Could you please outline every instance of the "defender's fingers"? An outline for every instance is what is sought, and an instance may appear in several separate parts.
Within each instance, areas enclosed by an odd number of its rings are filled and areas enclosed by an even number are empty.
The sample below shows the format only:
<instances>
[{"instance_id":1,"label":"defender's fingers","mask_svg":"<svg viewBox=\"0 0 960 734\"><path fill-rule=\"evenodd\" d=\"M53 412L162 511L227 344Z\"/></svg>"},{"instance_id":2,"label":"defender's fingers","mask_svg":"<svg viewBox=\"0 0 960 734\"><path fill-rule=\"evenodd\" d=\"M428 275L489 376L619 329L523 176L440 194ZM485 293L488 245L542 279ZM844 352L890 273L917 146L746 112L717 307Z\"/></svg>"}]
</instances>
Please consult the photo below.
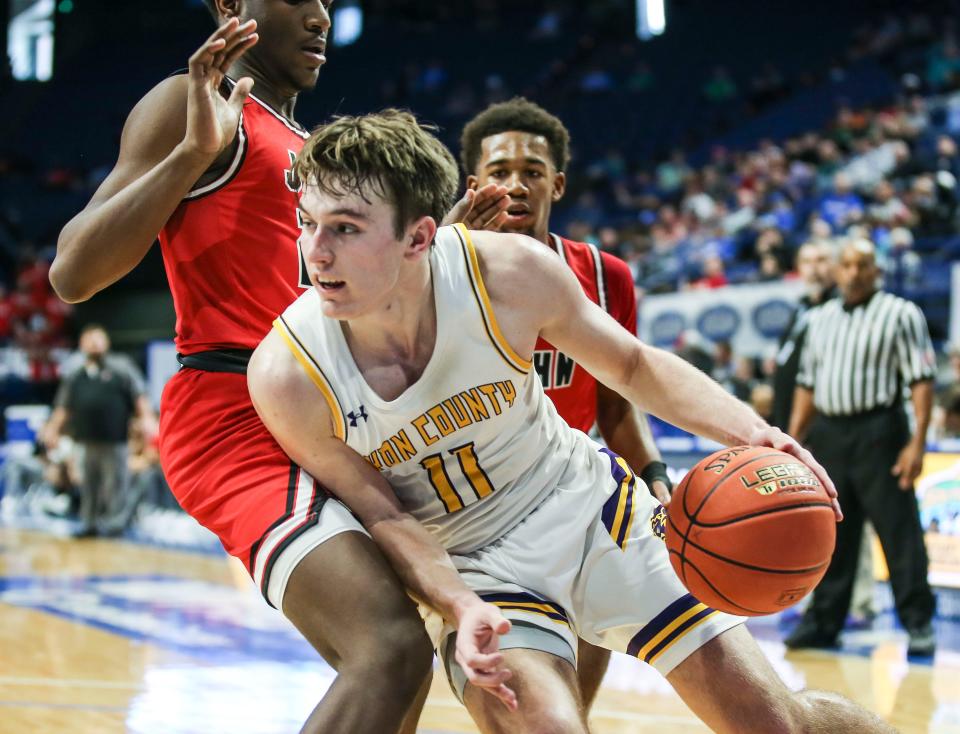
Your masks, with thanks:
<instances>
[{"instance_id":1,"label":"defender's fingers","mask_svg":"<svg viewBox=\"0 0 960 734\"><path fill-rule=\"evenodd\" d=\"M192 54L189 60L192 64L195 60L199 61L201 57L207 56L211 53L210 49L220 49L225 43L226 36L235 30L239 25L239 20L236 18L231 18L210 35L206 41Z\"/></svg>"},{"instance_id":2,"label":"defender's fingers","mask_svg":"<svg viewBox=\"0 0 960 734\"><path fill-rule=\"evenodd\" d=\"M259 41L259 36L256 32L244 38L234 47L228 52L225 51L223 58L217 65L220 70L226 73L236 60Z\"/></svg>"},{"instance_id":3,"label":"defender's fingers","mask_svg":"<svg viewBox=\"0 0 960 734\"><path fill-rule=\"evenodd\" d=\"M243 44L249 37L256 32L257 24L255 20L251 20L237 26L224 37L225 43L218 51L213 60L213 65L219 69L225 69L224 60L234 52L238 45Z\"/></svg>"}]
</instances>

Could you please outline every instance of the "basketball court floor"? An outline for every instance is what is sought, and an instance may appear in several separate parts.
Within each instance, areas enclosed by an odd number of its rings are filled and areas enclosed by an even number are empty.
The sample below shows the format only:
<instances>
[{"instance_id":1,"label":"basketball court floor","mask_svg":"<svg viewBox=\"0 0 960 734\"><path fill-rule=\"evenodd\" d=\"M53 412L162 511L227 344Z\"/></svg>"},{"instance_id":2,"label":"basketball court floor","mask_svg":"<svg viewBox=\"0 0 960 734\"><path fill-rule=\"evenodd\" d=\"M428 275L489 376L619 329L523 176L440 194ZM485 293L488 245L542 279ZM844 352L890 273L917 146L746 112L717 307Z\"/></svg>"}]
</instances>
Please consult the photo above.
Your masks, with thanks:
<instances>
[{"instance_id":1,"label":"basketball court floor","mask_svg":"<svg viewBox=\"0 0 960 734\"><path fill-rule=\"evenodd\" d=\"M0 526L0 734L194 734L285 734L295 732L335 675L282 617L263 603L243 569L219 553L188 552L121 540L70 540L35 531ZM940 646L934 661L906 661L904 636L887 610L869 631L847 633L841 653L787 653L781 641L792 620L766 618L749 623L767 655L790 686L835 689L881 714L905 734L960 734L960 621L941 617L937 623ZM616 656L594 710L592 722L596 734L676 734L706 731L653 670L624 656ZM438 671L420 727L423 734L456 734L477 731Z\"/></svg>"}]
</instances>

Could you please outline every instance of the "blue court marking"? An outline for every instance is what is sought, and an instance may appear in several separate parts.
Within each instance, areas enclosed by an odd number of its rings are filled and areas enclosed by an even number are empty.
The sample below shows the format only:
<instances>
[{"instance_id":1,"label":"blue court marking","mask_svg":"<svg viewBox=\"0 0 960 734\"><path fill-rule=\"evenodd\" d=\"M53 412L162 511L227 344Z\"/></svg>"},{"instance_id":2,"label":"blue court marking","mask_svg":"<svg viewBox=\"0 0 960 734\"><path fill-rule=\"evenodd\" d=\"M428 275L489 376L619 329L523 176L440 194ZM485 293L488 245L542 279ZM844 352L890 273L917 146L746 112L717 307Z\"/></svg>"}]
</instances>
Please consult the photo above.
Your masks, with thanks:
<instances>
[{"instance_id":1,"label":"blue court marking","mask_svg":"<svg viewBox=\"0 0 960 734\"><path fill-rule=\"evenodd\" d=\"M215 664L226 664L249 661L316 662L321 658L284 617L268 607L254 590L244 591L231 587L161 574L146 574L40 578L36 577L0 577L0 603L37 610L141 642L152 644Z\"/></svg>"}]
</instances>

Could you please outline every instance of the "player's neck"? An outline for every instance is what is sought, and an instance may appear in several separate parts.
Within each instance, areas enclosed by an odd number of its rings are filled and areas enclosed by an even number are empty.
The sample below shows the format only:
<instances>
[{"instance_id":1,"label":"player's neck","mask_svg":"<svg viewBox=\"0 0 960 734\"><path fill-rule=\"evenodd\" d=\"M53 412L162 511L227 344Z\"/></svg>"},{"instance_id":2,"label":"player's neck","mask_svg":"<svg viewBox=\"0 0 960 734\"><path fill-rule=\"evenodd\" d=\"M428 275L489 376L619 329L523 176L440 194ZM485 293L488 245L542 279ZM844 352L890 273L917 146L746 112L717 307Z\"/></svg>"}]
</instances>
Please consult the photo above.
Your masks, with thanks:
<instances>
[{"instance_id":1,"label":"player's neck","mask_svg":"<svg viewBox=\"0 0 960 734\"><path fill-rule=\"evenodd\" d=\"M232 79L237 80L245 76L254 79L252 95L269 106L289 120L294 121L294 110L298 93L295 89L283 90L265 71L262 67L253 60L248 60L244 58L232 65L229 71L229 75Z\"/></svg>"},{"instance_id":2,"label":"player's neck","mask_svg":"<svg viewBox=\"0 0 960 734\"><path fill-rule=\"evenodd\" d=\"M355 360L362 369L363 364L380 364L392 362L425 365L429 360L435 345L437 329L437 316L431 271L428 258L424 258L405 280L401 281L381 306L364 316L342 322L343 331Z\"/></svg>"}]
</instances>

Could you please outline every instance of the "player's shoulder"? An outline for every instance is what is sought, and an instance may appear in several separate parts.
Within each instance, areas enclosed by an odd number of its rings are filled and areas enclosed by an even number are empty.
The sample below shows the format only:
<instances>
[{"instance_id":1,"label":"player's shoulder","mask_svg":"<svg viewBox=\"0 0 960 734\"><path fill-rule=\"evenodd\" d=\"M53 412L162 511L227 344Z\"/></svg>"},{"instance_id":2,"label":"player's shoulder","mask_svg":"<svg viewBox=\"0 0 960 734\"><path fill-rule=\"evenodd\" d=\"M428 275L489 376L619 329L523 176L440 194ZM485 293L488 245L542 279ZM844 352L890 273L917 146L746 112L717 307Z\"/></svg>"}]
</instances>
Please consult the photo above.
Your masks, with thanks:
<instances>
[{"instance_id":1,"label":"player's shoulder","mask_svg":"<svg viewBox=\"0 0 960 734\"><path fill-rule=\"evenodd\" d=\"M184 74L175 74L164 79L151 88L138 102L134 107L130 117L134 118L137 113L148 112L159 122L165 119L184 118L187 104L188 84L188 77Z\"/></svg>"},{"instance_id":2,"label":"player's shoulder","mask_svg":"<svg viewBox=\"0 0 960 734\"><path fill-rule=\"evenodd\" d=\"M249 391L254 399L285 399L297 396L309 378L298 363L294 354L287 345L283 326L278 324L268 333L253 352L247 367L247 379ZM283 317L279 317L278 322L282 322Z\"/></svg>"},{"instance_id":3,"label":"player's shoulder","mask_svg":"<svg viewBox=\"0 0 960 734\"><path fill-rule=\"evenodd\" d=\"M541 242L523 234L482 231L468 231L469 239L477 255L484 279L494 277L498 279L517 280L532 276L544 268L550 269L556 266L557 260Z\"/></svg>"}]
</instances>

